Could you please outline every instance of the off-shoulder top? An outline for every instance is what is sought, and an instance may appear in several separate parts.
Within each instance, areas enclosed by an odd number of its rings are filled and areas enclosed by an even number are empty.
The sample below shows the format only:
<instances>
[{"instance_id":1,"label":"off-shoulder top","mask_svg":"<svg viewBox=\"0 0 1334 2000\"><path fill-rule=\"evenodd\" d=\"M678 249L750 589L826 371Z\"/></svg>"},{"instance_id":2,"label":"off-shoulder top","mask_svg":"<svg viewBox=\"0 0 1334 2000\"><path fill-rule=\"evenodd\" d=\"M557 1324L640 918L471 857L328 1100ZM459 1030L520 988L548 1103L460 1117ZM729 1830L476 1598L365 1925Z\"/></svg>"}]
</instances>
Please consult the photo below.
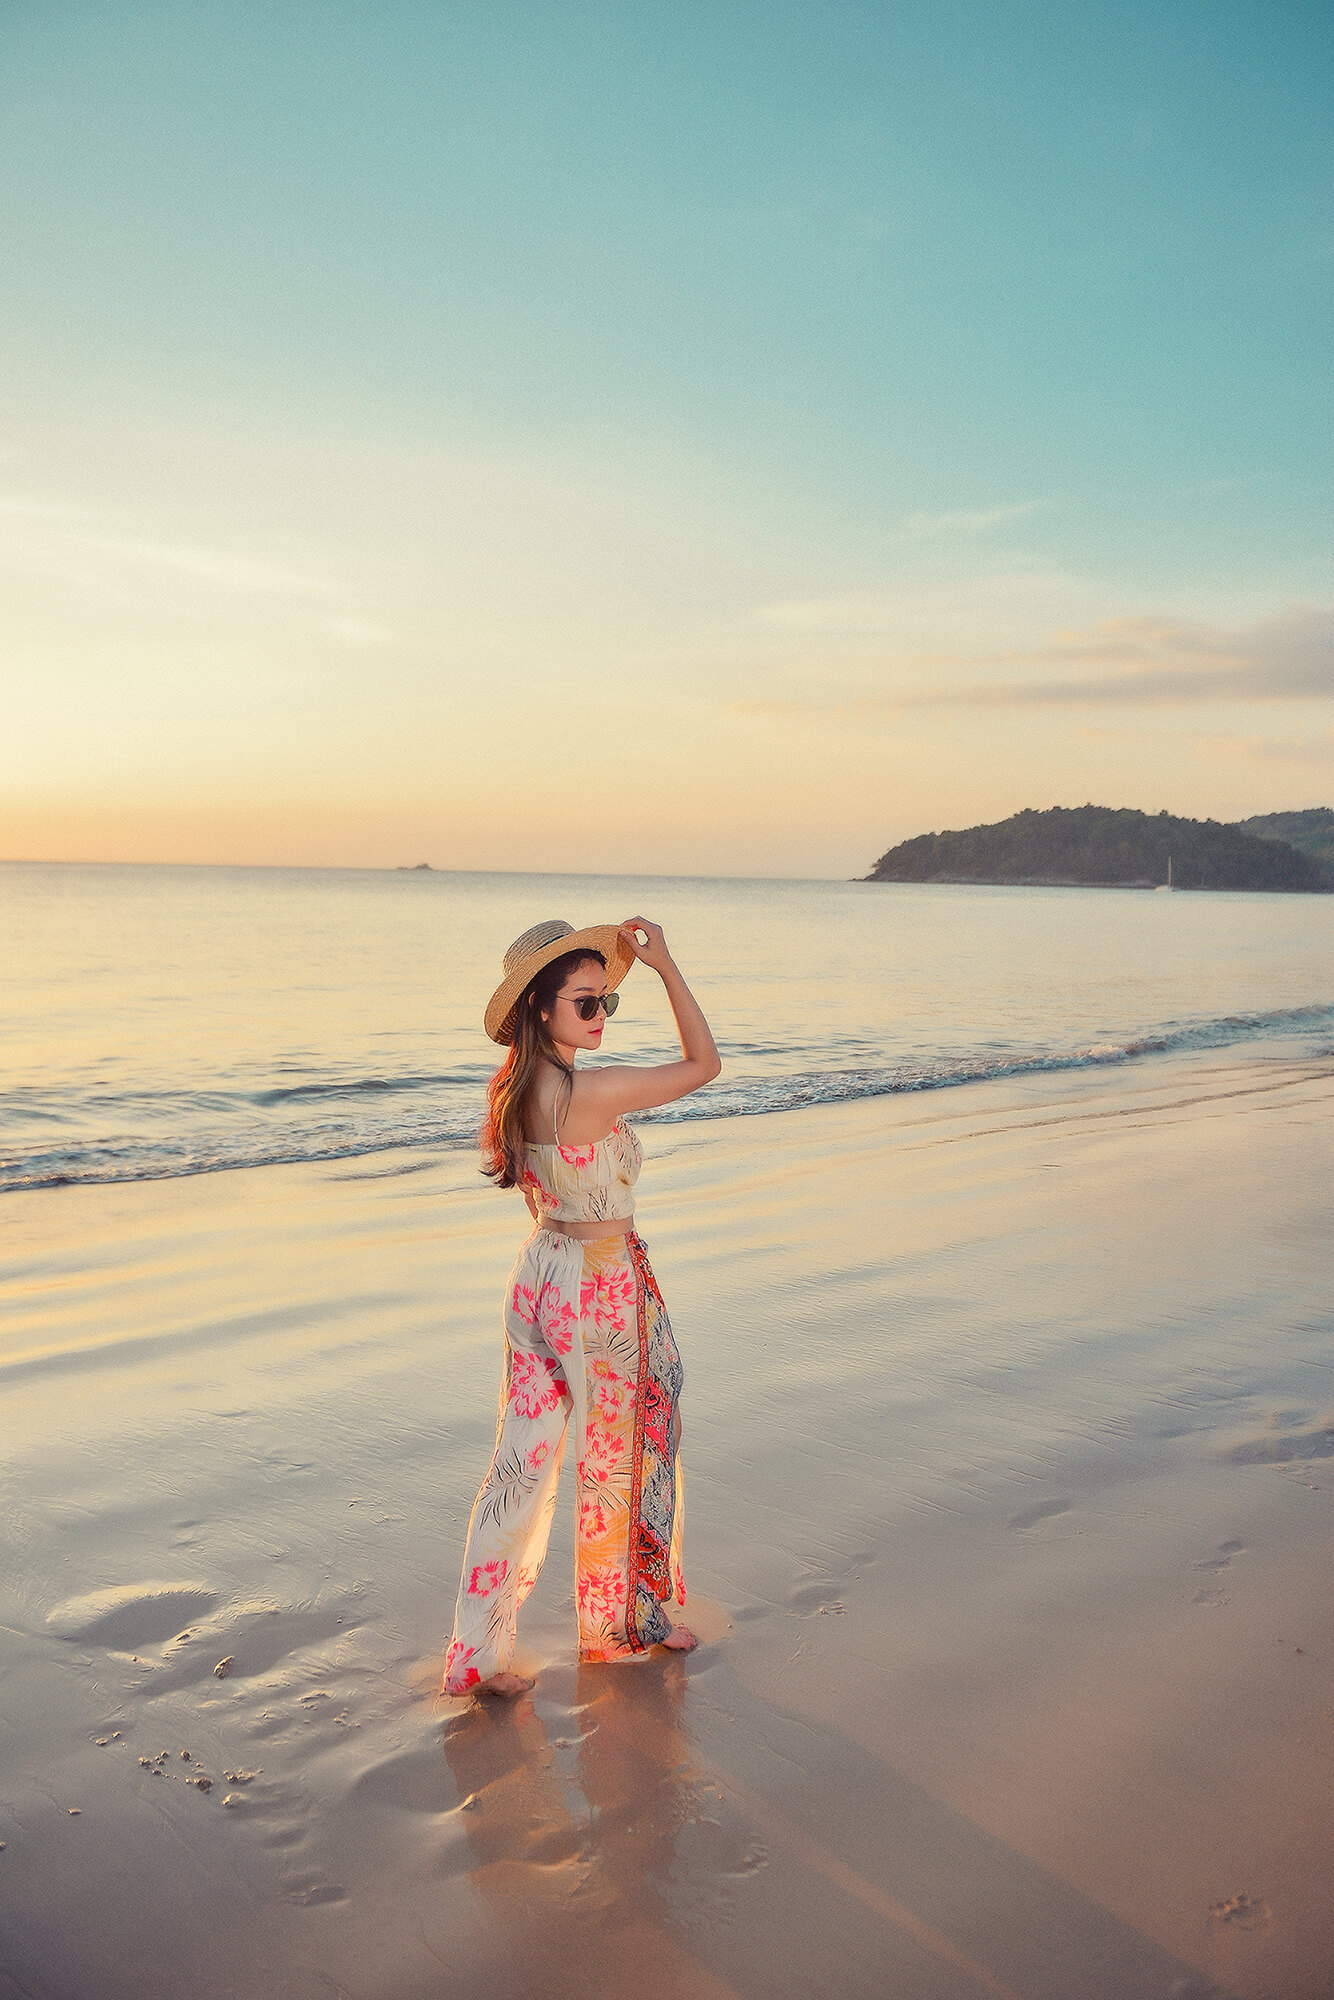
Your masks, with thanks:
<instances>
[{"instance_id":1,"label":"off-shoulder top","mask_svg":"<svg viewBox=\"0 0 1334 2000\"><path fill-rule=\"evenodd\" d=\"M642 1163L642 1152L635 1133L621 1118L606 1138L582 1147L526 1142L526 1164L520 1183L533 1191L543 1221L574 1222L627 1219L634 1214L634 1189Z\"/></svg>"}]
</instances>

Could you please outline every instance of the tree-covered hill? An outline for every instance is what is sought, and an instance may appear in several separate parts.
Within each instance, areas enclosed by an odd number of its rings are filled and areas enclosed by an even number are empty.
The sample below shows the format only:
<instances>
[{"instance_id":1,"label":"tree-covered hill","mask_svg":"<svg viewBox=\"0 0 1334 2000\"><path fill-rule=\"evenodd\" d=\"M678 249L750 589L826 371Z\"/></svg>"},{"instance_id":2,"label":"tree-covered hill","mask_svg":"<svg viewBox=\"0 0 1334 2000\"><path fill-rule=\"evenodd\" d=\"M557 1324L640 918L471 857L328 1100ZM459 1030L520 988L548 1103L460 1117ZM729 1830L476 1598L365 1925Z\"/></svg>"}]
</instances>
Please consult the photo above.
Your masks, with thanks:
<instances>
[{"instance_id":1,"label":"tree-covered hill","mask_svg":"<svg viewBox=\"0 0 1334 2000\"><path fill-rule=\"evenodd\" d=\"M1238 823L1241 829L1265 839L1281 841L1311 856L1329 870L1334 871L1334 809L1323 807L1297 811L1254 816Z\"/></svg>"},{"instance_id":2,"label":"tree-covered hill","mask_svg":"<svg viewBox=\"0 0 1334 2000\"><path fill-rule=\"evenodd\" d=\"M1334 872L1295 848L1224 823L1088 805L1077 809L1025 810L1000 823L918 836L891 849L878 860L866 881L1001 883L1031 885L1155 886L1166 882L1170 856L1174 886L1183 889L1230 889L1317 892L1334 890Z\"/></svg>"}]
</instances>

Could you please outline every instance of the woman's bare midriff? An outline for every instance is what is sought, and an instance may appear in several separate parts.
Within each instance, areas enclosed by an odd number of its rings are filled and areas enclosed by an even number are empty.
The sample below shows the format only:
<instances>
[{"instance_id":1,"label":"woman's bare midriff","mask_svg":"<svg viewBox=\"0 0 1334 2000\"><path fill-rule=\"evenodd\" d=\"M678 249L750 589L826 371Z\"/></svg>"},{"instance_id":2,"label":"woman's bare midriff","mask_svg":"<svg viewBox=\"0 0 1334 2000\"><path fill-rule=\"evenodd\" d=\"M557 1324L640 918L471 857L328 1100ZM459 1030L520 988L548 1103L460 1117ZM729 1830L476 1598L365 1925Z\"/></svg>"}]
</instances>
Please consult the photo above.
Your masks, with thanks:
<instances>
[{"instance_id":1,"label":"woman's bare midriff","mask_svg":"<svg viewBox=\"0 0 1334 2000\"><path fill-rule=\"evenodd\" d=\"M544 1219L538 1226L551 1232L566 1235L582 1241L593 1241L610 1236L629 1233L635 1226L635 1217L631 1216L594 1221Z\"/></svg>"}]
</instances>

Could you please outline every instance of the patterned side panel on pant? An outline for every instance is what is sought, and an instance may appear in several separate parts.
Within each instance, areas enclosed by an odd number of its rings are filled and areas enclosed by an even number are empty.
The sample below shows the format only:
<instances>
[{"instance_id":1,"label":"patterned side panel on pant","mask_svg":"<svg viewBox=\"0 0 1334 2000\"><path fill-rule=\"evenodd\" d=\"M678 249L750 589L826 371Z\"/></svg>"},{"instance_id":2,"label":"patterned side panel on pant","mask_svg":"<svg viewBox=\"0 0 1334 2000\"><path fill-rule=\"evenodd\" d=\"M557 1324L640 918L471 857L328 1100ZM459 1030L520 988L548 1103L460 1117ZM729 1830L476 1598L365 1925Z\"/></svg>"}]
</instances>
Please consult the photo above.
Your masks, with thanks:
<instances>
[{"instance_id":1,"label":"patterned side panel on pant","mask_svg":"<svg viewBox=\"0 0 1334 2000\"><path fill-rule=\"evenodd\" d=\"M627 1242L637 1278L640 1362L634 1445L630 1558L630 1601L633 1609L626 1636L641 1649L667 1638L671 1623L662 1607L681 1579L673 1579L671 1561L677 1492L677 1425L673 1420L682 1384L683 1370L664 1305L644 1247L637 1234L631 1233Z\"/></svg>"}]
</instances>

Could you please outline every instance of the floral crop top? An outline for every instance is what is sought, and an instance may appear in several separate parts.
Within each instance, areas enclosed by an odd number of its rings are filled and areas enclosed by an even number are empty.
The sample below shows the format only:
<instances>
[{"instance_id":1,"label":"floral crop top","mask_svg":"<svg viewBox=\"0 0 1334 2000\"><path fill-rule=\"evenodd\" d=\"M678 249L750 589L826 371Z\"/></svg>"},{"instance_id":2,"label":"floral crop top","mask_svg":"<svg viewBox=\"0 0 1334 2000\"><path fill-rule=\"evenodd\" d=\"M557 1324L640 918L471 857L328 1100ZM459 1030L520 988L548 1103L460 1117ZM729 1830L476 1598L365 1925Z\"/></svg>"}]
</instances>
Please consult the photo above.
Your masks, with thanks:
<instances>
[{"instance_id":1,"label":"floral crop top","mask_svg":"<svg viewBox=\"0 0 1334 2000\"><path fill-rule=\"evenodd\" d=\"M634 1214L634 1189L642 1163L642 1152L636 1136L621 1118L607 1137L584 1147L526 1142L526 1163L520 1184L533 1192L543 1221L574 1222L627 1219Z\"/></svg>"}]
</instances>

